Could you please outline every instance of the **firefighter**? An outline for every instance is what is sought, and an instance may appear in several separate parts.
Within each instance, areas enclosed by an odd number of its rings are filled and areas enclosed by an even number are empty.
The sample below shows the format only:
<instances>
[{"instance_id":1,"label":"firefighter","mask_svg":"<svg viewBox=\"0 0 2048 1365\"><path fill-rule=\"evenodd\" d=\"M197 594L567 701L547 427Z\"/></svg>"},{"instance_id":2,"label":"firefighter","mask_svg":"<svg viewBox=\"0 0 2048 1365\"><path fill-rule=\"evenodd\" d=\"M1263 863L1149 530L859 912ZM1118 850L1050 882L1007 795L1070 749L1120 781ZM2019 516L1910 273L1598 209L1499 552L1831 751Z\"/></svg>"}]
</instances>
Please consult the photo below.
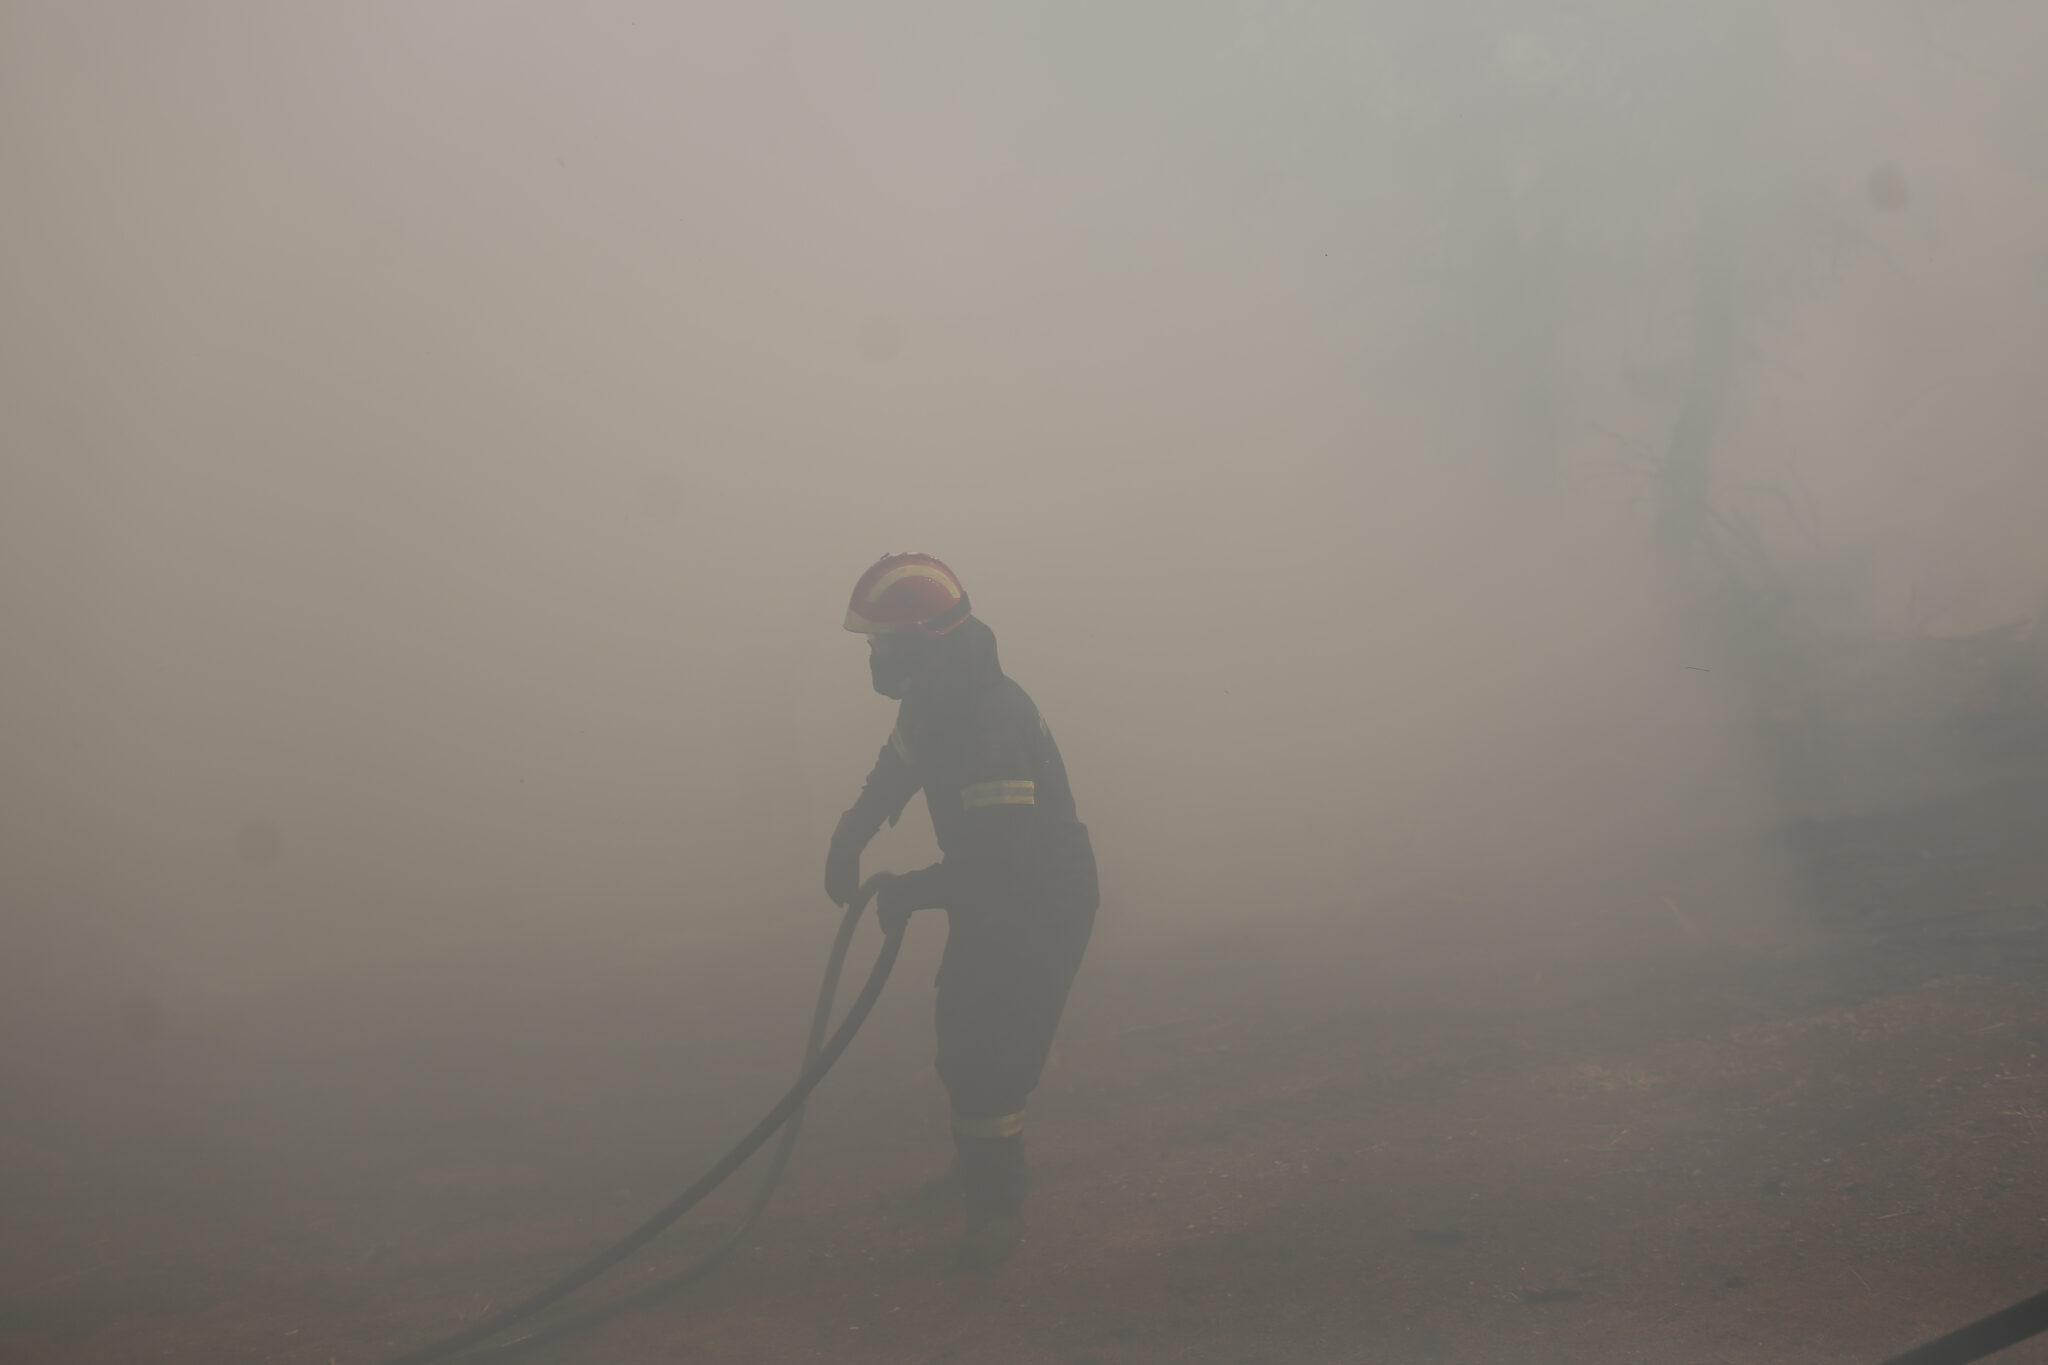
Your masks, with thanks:
<instances>
[{"instance_id":1,"label":"firefighter","mask_svg":"<svg viewBox=\"0 0 2048 1365\"><path fill-rule=\"evenodd\" d=\"M1013 1255L1022 1237L1026 1173L1022 1134L1025 1104L1047 1059L1070 986L1089 940L1099 899L1094 856L1051 733L1024 690L1000 670L994 633L974 614L957 576L941 561L920 553L881 558L856 583L845 626L868 637L874 690L900 703L897 721L858 798L839 820L830 844L824 885L829 899L843 907L858 893L861 853L884 823L893 824L913 794L923 789L941 855L939 863L887 880L876 892L877 915L887 931L918 910L944 908L949 936L936 986L937 1072L949 1096L965 1220L960 1256L971 1267L993 1267Z\"/></svg>"}]
</instances>

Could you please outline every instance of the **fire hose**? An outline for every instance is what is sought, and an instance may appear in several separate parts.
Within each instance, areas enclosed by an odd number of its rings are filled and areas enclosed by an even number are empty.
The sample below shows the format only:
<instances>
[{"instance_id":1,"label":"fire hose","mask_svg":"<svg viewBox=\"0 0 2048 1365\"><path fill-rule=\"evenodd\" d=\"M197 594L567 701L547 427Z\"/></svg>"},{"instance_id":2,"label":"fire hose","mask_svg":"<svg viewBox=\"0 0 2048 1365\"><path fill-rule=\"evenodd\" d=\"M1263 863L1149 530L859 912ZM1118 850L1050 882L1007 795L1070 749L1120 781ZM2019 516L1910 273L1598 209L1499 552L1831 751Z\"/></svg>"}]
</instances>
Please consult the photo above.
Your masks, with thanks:
<instances>
[{"instance_id":1,"label":"fire hose","mask_svg":"<svg viewBox=\"0 0 2048 1365\"><path fill-rule=\"evenodd\" d=\"M2048 1330L2048 1292L2043 1292L1887 1360L1883 1365L1965 1365Z\"/></svg>"},{"instance_id":2,"label":"fire hose","mask_svg":"<svg viewBox=\"0 0 2048 1365\"><path fill-rule=\"evenodd\" d=\"M382 1365L429 1365L459 1356L466 1362L499 1359L569 1335L665 1297L710 1272L740 1247L763 1215L786 1170L799 1133L804 1103L849 1045L877 1001L901 949L903 926L886 935L867 981L830 1039L824 1036L852 935L866 907L889 874L878 874L864 883L844 914L829 957L810 1028L800 1077L774 1107L695 1183L621 1239L550 1284L463 1329L387 1359ZM489 1339L551 1307L623 1261L680 1219L739 1169L779 1128L783 1138L740 1224L718 1247L684 1269L613 1301L560 1320L512 1341L486 1346ZM2048 1293L2042 1293L1887 1360L1883 1365L1965 1365L2048 1330Z\"/></svg>"},{"instance_id":3,"label":"fire hose","mask_svg":"<svg viewBox=\"0 0 2048 1365\"><path fill-rule=\"evenodd\" d=\"M877 1001L902 946L903 925L886 934L866 983L829 1039L824 1036L847 950L864 909L889 874L876 874L863 884L842 918L822 983L798 1080L758 1123L692 1185L618 1241L553 1282L462 1329L386 1359L382 1365L428 1365L461 1355L467 1361L493 1358L577 1331L655 1300L702 1276L739 1248L765 1210L792 1154L805 1101L847 1048ZM740 1226L720 1246L690 1266L612 1303L602 1305L510 1342L487 1347L482 1344L547 1309L622 1262L676 1222L733 1175L780 1128L783 1138Z\"/></svg>"}]
</instances>

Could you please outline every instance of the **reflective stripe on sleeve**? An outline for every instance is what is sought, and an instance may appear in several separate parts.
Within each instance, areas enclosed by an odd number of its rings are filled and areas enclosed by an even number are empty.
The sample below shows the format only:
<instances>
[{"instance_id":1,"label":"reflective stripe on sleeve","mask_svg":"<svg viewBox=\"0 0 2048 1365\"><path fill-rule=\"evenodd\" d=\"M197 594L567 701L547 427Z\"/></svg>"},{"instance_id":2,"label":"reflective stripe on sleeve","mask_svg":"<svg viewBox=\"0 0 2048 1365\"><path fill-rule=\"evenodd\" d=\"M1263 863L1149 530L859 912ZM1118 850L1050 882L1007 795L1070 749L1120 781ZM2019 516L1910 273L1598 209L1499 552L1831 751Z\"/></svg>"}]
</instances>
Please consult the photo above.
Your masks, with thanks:
<instances>
[{"instance_id":1,"label":"reflective stripe on sleeve","mask_svg":"<svg viewBox=\"0 0 2048 1365\"><path fill-rule=\"evenodd\" d=\"M962 788L961 797L964 809L971 809L1004 804L1035 805L1035 784L1030 780L1001 780L974 784Z\"/></svg>"},{"instance_id":2,"label":"reflective stripe on sleeve","mask_svg":"<svg viewBox=\"0 0 2048 1365\"><path fill-rule=\"evenodd\" d=\"M970 1118L955 1114L952 1119L953 1129L957 1135L969 1138L998 1139L1018 1136L1023 1131L1024 1113L1020 1111L1010 1115L985 1119Z\"/></svg>"},{"instance_id":3,"label":"reflective stripe on sleeve","mask_svg":"<svg viewBox=\"0 0 2048 1365\"><path fill-rule=\"evenodd\" d=\"M915 764L909 747L903 737L899 727L892 729L887 743L906 764Z\"/></svg>"}]
</instances>

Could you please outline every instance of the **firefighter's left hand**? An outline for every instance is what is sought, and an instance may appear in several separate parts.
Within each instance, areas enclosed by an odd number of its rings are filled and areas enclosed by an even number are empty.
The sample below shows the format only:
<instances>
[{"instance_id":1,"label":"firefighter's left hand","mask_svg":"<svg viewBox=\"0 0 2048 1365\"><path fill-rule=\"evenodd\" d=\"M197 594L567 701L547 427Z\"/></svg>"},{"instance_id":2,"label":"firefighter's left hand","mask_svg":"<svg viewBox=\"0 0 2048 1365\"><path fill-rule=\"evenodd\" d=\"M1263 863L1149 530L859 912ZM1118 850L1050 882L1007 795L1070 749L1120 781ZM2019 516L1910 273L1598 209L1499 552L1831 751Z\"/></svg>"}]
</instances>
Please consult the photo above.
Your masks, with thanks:
<instances>
[{"instance_id":1,"label":"firefighter's left hand","mask_svg":"<svg viewBox=\"0 0 2048 1365\"><path fill-rule=\"evenodd\" d=\"M910 904L909 888L899 876L885 874L885 878L876 890L875 899L877 921L884 933L891 936L902 933L915 907Z\"/></svg>"}]
</instances>

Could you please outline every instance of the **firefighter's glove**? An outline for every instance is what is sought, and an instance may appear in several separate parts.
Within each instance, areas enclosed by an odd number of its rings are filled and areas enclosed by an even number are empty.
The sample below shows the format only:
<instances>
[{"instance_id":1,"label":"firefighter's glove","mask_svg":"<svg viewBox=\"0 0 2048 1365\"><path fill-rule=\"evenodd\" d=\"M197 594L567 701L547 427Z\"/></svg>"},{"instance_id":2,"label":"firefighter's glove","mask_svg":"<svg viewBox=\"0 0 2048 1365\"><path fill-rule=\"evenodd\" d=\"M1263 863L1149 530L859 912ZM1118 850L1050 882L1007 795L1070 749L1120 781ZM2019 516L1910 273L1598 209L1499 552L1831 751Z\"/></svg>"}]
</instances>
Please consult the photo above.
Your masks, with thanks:
<instances>
[{"instance_id":1,"label":"firefighter's glove","mask_svg":"<svg viewBox=\"0 0 2048 1365\"><path fill-rule=\"evenodd\" d=\"M893 936L903 932L911 915L918 907L912 895L912 885L903 877L886 874L877 889L875 899L877 921L885 935Z\"/></svg>"},{"instance_id":2,"label":"firefighter's glove","mask_svg":"<svg viewBox=\"0 0 2048 1365\"><path fill-rule=\"evenodd\" d=\"M831 840L825 869L824 888L827 896L835 905L846 906L854 900L859 891L861 855L867 841L851 821L849 816L841 819Z\"/></svg>"}]
</instances>

